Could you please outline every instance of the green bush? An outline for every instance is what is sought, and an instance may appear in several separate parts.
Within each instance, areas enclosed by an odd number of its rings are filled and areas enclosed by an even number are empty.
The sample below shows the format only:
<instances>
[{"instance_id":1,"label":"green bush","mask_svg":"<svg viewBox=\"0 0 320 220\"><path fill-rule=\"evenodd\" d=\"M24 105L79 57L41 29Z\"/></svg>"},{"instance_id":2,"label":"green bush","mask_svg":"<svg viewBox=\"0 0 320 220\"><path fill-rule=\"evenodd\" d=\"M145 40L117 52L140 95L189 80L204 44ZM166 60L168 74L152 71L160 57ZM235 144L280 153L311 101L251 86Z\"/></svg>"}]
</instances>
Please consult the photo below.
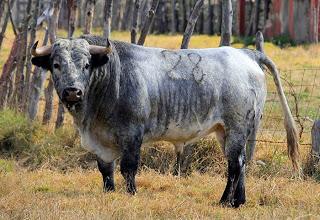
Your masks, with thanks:
<instances>
[{"instance_id":1,"label":"green bush","mask_svg":"<svg viewBox=\"0 0 320 220\"><path fill-rule=\"evenodd\" d=\"M280 47L281 48L289 47L292 46L296 46L296 42L289 37L291 36L285 35L278 35L280 36L273 37L271 41L274 44Z\"/></svg>"},{"instance_id":2,"label":"green bush","mask_svg":"<svg viewBox=\"0 0 320 220\"><path fill-rule=\"evenodd\" d=\"M11 110L4 110L0 112L0 150L1 154L17 154L30 148L32 141L33 135L37 127L34 123L30 123L26 117L19 113L15 112Z\"/></svg>"}]
</instances>

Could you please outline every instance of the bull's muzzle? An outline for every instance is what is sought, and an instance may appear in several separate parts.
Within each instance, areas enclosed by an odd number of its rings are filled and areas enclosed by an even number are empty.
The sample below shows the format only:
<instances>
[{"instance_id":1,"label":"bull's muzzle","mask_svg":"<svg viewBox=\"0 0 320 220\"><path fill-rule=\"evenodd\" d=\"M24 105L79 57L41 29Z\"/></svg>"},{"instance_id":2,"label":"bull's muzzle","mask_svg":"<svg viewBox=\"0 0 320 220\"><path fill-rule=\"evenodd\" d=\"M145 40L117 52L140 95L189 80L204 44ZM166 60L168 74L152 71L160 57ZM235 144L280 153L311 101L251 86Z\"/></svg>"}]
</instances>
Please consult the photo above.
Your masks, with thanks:
<instances>
[{"instance_id":1,"label":"bull's muzzle","mask_svg":"<svg viewBox=\"0 0 320 220\"><path fill-rule=\"evenodd\" d=\"M76 104L83 100L83 94L82 90L74 87L69 87L63 90L62 98L62 101L66 103L67 105L71 106Z\"/></svg>"}]
</instances>

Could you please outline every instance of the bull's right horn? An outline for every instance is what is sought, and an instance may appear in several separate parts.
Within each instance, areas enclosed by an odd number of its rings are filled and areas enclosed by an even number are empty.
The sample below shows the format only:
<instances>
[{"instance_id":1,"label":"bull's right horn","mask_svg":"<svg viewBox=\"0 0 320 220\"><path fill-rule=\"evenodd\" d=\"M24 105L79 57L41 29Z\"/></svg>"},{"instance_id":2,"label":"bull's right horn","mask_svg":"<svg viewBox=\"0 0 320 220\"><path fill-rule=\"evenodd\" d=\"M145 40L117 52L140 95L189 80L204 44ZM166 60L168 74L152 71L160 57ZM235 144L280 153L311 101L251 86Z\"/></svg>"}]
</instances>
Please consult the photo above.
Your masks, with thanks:
<instances>
[{"instance_id":1,"label":"bull's right horn","mask_svg":"<svg viewBox=\"0 0 320 220\"><path fill-rule=\"evenodd\" d=\"M110 45L106 47L102 46L91 45L90 44L89 49L90 54L109 54L113 51L112 50Z\"/></svg>"},{"instance_id":2,"label":"bull's right horn","mask_svg":"<svg viewBox=\"0 0 320 220\"><path fill-rule=\"evenodd\" d=\"M38 42L38 40L32 47L31 54L36 57L41 56L43 56L50 55L52 51L52 46L45 46L38 48L37 49Z\"/></svg>"}]
</instances>

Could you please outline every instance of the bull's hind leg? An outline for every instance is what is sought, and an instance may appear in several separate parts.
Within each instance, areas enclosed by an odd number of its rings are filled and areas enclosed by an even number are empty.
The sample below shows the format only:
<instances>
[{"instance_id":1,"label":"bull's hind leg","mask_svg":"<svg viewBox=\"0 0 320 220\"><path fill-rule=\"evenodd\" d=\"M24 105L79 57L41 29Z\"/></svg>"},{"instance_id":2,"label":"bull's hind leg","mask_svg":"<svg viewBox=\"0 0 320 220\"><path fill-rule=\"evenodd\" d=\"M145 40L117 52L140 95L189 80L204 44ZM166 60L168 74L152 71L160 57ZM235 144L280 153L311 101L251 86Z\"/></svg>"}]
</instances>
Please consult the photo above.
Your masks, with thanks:
<instances>
[{"instance_id":1,"label":"bull's hind leg","mask_svg":"<svg viewBox=\"0 0 320 220\"><path fill-rule=\"evenodd\" d=\"M244 181L245 175L245 142L246 140L245 135L240 132L230 132L226 139L226 151L225 153L228 160L228 179L226 187L221 199L220 202L225 205L230 205L234 207L239 207L240 205L245 203L245 185Z\"/></svg>"},{"instance_id":2,"label":"bull's hind leg","mask_svg":"<svg viewBox=\"0 0 320 220\"><path fill-rule=\"evenodd\" d=\"M97 158L97 160L98 168L102 175L103 179L103 188L104 192L113 191L115 190L114 179L114 162L108 163L105 162L99 158Z\"/></svg>"}]
</instances>

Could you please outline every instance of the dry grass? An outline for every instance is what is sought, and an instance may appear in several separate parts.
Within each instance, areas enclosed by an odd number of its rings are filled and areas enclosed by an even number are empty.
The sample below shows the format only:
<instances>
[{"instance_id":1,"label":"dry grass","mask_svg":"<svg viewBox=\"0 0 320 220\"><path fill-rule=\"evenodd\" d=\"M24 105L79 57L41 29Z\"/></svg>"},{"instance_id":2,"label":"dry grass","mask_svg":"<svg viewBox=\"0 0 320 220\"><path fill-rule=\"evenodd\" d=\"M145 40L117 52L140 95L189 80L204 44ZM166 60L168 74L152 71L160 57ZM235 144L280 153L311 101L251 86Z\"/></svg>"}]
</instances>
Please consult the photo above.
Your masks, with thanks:
<instances>
[{"instance_id":1,"label":"dry grass","mask_svg":"<svg viewBox=\"0 0 320 220\"><path fill-rule=\"evenodd\" d=\"M0 175L0 218L5 219L138 219L243 219L286 219L290 218L315 219L319 218L320 208L320 187L312 180L299 181L281 177L258 178L249 176L247 180L247 192L248 200L245 206L239 209L225 208L220 206L218 202L225 185L225 178L218 175L212 176L194 173L189 178L179 178L168 175L161 175L152 171L145 171L139 174L137 180L139 191L136 196L130 196L125 193L124 185L121 177L116 174L116 192L104 194L101 189L101 179L97 170L89 171L77 170L63 174L46 170L39 170L32 172L25 172L22 170Z\"/></svg>"},{"instance_id":2,"label":"dry grass","mask_svg":"<svg viewBox=\"0 0 320 220\"><path fill-rule=\"evenodd\" d=\"M190 177L184 178L177 178L170 175L174 161L173 148L168 145L160 145L154 150L145 148L143 159L144 165L138 176L137 182L139 191L137 195L133 197L126 194L123 182L118 170L116 174L116 192L106 194L102 193L101 180L98 170L78 168L89 161L84 150L80 150L79 141L73 137L71 118L67 115L67 127L55 134L51 131L55 123L51 123L49 128L41 127L34 135L29 150L21 151L20 158L6 155L5 159L0 159L0 219L133 219L150 218L163 219L264 219L286 219L291 218L314 219L320 218L320 184L310 177L303 180L291 179L292 173L289 160L286 155L286 145L263 143L258 143L256 151L256 159L264 161L266 166L252 165L248 168L247 183L247 201L246 205L237 210L219 206L218 202L225 186L225 163L221 152L211 141L200 143L201 148L198 152L197 159L192 165L194 171ZM281 49L270 43L265 43L265 51L277 64L280 69L298 69L320 67L320 46L314 45L293 47ZM151 35L147 37L146 46L150 46L174 49L179 48L182 37L178 35L171 36L161 35ZM201 35L192 37L190 47L195 48L217 47L221 38ZM13 39L13 33L9 30L0 53L0 71L10 50ZM281 128L283 123L278 120L264 121L263 128ZM129 33L117 32L112 33L112 39L129 41ZM266 132L262 135L268 139L283 140L283 133L275 134ZM277 106L271 108L268 104L265 111L274 116L280 112ZM301 151L303 160L305 162L309 152L309 146L304 146ZM300 79L299 71L292 77L297 83ZM273 88L272 81L268 80L268 85L271 92ZM59 31L59 36L66 36L65 31ZM39 33L38 39L43 39L43 32ZM306 143L310 139L308 135L304 135ZM43 108L43 99L40 106L40 113ZM93 163L84 168L95 167ZM159 173L149 168L159 169ZM234 47L243 47L237 43ZM76 36L81 34L77 29ZM99 29L93 31L99 34ZM319 105L319 99L314 105ZM152 153L153 158L147 157ZM308 78L307 82L313 80Z\"/></svg>"}]
</instances>

